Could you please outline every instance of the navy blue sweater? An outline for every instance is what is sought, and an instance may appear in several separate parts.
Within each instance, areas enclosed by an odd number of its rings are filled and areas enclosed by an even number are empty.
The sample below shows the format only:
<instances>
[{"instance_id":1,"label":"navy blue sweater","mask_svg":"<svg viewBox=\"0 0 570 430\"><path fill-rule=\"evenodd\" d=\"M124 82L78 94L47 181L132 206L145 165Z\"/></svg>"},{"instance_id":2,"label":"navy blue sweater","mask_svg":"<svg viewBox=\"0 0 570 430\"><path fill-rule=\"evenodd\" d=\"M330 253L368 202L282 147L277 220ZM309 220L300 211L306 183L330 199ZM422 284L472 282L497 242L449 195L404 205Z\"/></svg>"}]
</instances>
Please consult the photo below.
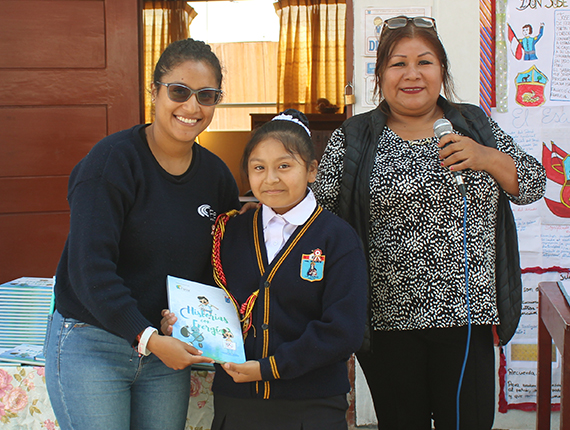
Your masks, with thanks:
<instances>
[{"instance_id":1,"label":"navy blue sweater","mask_svg":"<svg viewBox=\"0 0 570 430\"><path fill-rule=\"evenodd\" d=\"M212 284L210 257L212 240L211 229L216 214L239 207L237 185L227 166L215 155L194 143L193 160L188 172L180 177L171 176L157 162L144 139L143 124L107 137L95 145L86 157L74 168L69 181L68 197L71 213L70 230L57 271L55 289L57 310L65 317L70 317L105 329L133 343L138 333L148 326L160 327L161 309L167 308L166 275L171 275Z\"/></svg>"},{"instance_id":2,"label":"navy blue sweater","mask_svg":"<svg viewBox=\"0 0 570 430\"><path fill-rule=\"evenodd\" d=\"M260 290L252 315L253 325L246 338L246 359L260 361L263 381L237 384L222 368L217 370L213 385L213 393L240 398L281 398L286 399L323 398L346 393L350 389L346 361L362 344L366 313L367 269L361 243L355 231L346 222L329 212L318 208L313 215L315 221L307 220L308 229L302 231L304 226L299 227L268 266L262 230L261 211L251 211L229 220L221 249L221 260L229 290L241 305L256 289ZM319 274L324 273L322 280L308 280L307 263L302 265L303 255L308 256L319 248L324 256L324 267L319 267Z\"/></svg>"}]
</instances>

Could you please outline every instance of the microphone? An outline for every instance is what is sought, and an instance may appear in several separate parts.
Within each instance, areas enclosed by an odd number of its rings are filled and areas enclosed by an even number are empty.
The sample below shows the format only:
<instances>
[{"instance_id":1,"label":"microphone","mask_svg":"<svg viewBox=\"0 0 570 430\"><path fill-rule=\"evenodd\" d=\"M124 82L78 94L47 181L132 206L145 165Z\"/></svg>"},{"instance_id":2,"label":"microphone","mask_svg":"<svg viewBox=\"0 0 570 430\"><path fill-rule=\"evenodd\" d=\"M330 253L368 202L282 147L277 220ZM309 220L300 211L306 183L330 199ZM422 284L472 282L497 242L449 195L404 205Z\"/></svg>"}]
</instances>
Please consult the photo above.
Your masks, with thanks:
<instances>
[{"instance_id":1,"label":"microphone","mask_svg":"<svg viewBox=\"0 0 570 430\"><path fill-rule=\"evenodd\" d=\"M446 135L453 133L453 129L452 125L450 121L444 118L435 121L433 128L435 136L440 139ZM460 171L452 171L459 190L462 196L466 198L466 191L464 183L463 178ZM443 147L448 147L449 143L448 144Z\"/></svg>"}]
</instances>

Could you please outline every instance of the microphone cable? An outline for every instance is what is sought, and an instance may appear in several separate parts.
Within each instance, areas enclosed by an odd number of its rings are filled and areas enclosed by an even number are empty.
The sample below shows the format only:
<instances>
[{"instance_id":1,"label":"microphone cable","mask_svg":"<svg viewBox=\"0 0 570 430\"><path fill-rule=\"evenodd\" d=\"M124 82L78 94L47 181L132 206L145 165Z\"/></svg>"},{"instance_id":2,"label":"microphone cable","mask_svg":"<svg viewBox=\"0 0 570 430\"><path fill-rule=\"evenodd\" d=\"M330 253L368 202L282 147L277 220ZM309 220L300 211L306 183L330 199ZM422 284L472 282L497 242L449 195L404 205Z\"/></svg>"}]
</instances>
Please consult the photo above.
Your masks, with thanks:
<instances>
[{"instance_id":1,"label":"microphone cable","mask_svg":"<svg viewBox=\"0 0 570 430\"><path fill-rule=\"evenodd\" d=\"M458 384L456 399L456 429L460 430L460 395L467 362L469 354L469 350L471 337L471 317L470 312L469 289L468 251L467 248L467 209L466 190L461 172L459 171L452 172L463 200L464 205L463 228L463 240L465 267L465 290L467 310L467 339L465 353ZM448 119L444 118L437 119L433 126L434 134L439 140L446 135L453 133L453 125ZM445 145L446 148L450 143Z\"/></svg>"},{"instance_id":2,"label":"microphone cable","mask_svg":"<svg viewBox=\"0 0 570 430\"><path fill-rule=\"evenodd\" d=\"M469 277L467 243L467 203L466 196L463 195L464 210L463 221L463 241L465 265L465 286L467 310L467 339L465 353L458 384L456 400L456 429L460 430L460 396L463 379L469 354L469 350L471 337L471 317L470 312L469 289Z\"/></svg>"},{"instance_id":3,"label":"microphone cable","mask_svg":"<svg viewBox=\"0 0 570 430\"><path fill-rule=\"evenodd\" d=\"M460 430L460 397L462 385L469 353L472 327L471 326L471 319L469 293L469 278L468 261L467 238L467 207L466 190L462 175L460 171L452 171L459 191L463 199L464 212L463 219L463 241L465 266L464 270L465 274L465 293L467 309L467 338L464 358L460 374L457 391L456 400L456 430ZM440 140L443 136L453 133L453 124L446 118L441 118L436 120L433 126L434 135ZM445 145L446 148L450 143Z\"/></svg>"}]
</instances>

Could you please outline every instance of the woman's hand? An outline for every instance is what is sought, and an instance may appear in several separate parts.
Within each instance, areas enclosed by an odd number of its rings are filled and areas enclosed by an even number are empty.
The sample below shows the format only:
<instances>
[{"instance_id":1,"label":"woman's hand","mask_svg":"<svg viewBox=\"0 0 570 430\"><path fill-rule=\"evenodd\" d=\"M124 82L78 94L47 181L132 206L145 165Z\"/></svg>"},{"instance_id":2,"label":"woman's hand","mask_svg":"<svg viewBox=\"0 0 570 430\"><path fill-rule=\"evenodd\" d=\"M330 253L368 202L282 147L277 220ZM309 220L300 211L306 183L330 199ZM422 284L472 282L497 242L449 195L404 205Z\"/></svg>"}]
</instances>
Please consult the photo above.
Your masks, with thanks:
<instances>
[{"instance_id":1,"label":"woman's hand","mask_svg":"<svg viewBox=\"0 0 570 430\"><path fill-rule=\"evenodd\" d=\"M488 159L487 150L495 150L479 144L471 138L455 134L449 134L442 137L439 142L440 154L440 160L442 160L442 166L449 167L453 171L470 169L477 171L486 170L486 167Z\"/></svg>"},{"instance_id":2,"label":"woman's hand","mask_svg":"<svg viewBox=\"0 0 570 430\"><path fill-rule=\"evenodd\" d=\"M252 202L245 202L239 211L239 215L241 215L245 213L250 210L255 209L261 205L260 203ZM216 226L214 222L211 228L211 235L214 236Z\"/></svg>"},{"instance_id":3,"label":"woman's hand","mask_svg":"<svg viewBox=\"0 0 570 430\"><path fill-rule=\"evenodd\" d=\"M516 196L519 194L518 181L518 177L515 164L512 158L508 155L494 148L481 145L468 137L455 134L448 134L441 138L439 144L441 165L448 168L453 171L459 171L469 169L476 171L486 171L498 182L502 189L512 195Z\"/></svg>"},{"instance_id":4,"label":"woman's hand","mask_svg":"<svg viewBox=\"0 0 570 430\"><path fill-rule=\"evenodd\" d=\"M260 367L260 363L255 360L250 360L242 364L238 364L229 362L224 363L222 367L233 379L237 383L251 382L258 381L262 380Z\"/></svg>"},{"instance_id":5,"label":"woman's hand","mask_svg":"<svg viewBox=\"0 0 570 430\"><path fill-rule=\"evenodd\" d=\"M180 370L197 363L214 363L213 359L201 356L202 352L192 346L170 336L162 336L155 332L150 337L147 344L147 349L157 356L165 365L175 370Z\"/></svg>"},{"instance_id":6,"label":"woman's hand","mask_svg":"<svg viewBox=\"0 0 570 430\"><path fill-rule=\"evenodd\" d=\"M173 330L173 326L177 320L177 318L174 313L170 312L168 309L164 309L160 312L162 316L160 329L163 334L168 336L172 335Z\"/></svg>"},{"instance_id":7,"label":"woman's hand","mask_svg":"<svg viewBox=\"0 0 570 430\"><path fill-rule=\"evenodd\" d=\"M252 202L246 202L241 208L239 212L240 215L245 213L249 210L255 209L260 206L260 203Z\"/></svg>"}]
</instances>

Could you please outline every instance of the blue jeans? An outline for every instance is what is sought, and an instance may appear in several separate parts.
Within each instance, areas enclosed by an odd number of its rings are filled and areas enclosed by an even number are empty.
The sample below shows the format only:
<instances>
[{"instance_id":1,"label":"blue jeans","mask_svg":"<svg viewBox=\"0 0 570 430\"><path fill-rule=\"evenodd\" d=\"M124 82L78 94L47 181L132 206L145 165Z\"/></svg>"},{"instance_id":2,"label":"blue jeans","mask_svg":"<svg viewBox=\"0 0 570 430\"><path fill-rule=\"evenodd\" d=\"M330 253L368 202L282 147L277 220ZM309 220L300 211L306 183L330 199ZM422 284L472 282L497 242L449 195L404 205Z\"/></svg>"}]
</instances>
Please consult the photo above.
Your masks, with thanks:
<instances>
[{"instance_id":1,"label":"blue jeans","mask_svg":"<svg viewBox=\"0 0 570 430\"><path fill-rule=\"evenodd\" d=\"M64 318L56 311L53 315L47 332L45 349L46 363L46 384L54 412L62 430L184 430L190 394L190 368L180 371L171 370L153 354L141 357L127 341L104 330L74 319Z\"/></svg>"}]
</instances>

